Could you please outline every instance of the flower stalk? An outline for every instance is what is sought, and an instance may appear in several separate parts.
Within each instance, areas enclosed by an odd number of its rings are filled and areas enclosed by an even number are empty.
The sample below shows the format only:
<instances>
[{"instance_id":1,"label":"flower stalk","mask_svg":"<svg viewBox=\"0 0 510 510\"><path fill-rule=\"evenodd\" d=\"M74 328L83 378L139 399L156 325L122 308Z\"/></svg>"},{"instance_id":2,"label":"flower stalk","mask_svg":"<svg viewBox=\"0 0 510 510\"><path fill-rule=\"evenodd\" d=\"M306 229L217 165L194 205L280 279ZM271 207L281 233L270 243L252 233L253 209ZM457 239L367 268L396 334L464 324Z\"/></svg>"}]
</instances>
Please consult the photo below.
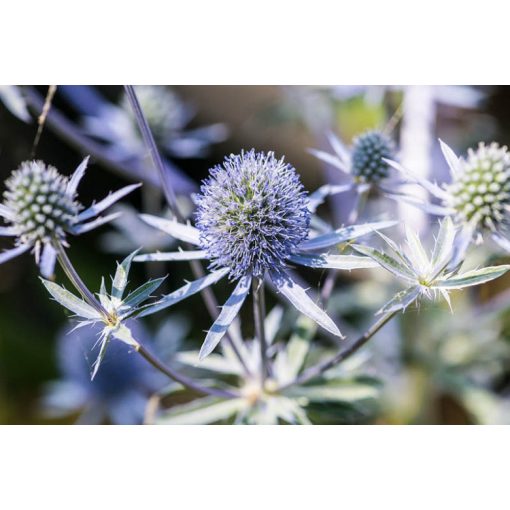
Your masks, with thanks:
<instances>
[{"instance_id":1,"label":"flower stalk","mask_svg":"<svg viewBox=\"0 0 510 510\"><path fill-rule=\"evenodd\" d=\"M125 89L126 93L136 118L137 123L144 139L144 141L150 152L153 163L159 174L166 198L170 208L176 219L180 222L185 224L185 219L180 210L173 190L167 177L163 162L150 128L140 105L133 86L126 84ZM214 320L218 317L218 313L219 305L211 289L206 287L201 292L204 302L209 313ZM236 343L240 338L232 339L233 332L231 328L226 338L247 375L251 375L251 372L242 356ZM206 274L198 261L192 259L190 266L195 278L201 278Z\"/></svg>"},{"instance_id":2,"label":"flower stalk","mask_svg":"<svg viewBox=\"0 0 510 510\"><path fill-rule=\"evenodd\" d=\"M281 391L291 386L303 384L321 375L328 370L337 365L358 351L362 347L386 324L402 310L397 310L386 313L363 334L347 347L341 350L334 356L330 359L309 368L303 372L296 378L292 381L280 387L277 391Z\"/></svg>"},{"instance_id":3,"label":"flower stalk","mask_svg":"<svg viewBox=\"0 0 510 510\"><path fill-rule=\"evenodd\" d=\"M188 388L201 394L215 396L225 398L235 398L238 396L231 391L205 387L186 376L181 374L165 364L150 352L140 343L131 337L131 344L138 353L156 369L171 379L179 383ZM81 279L71 262L60 241L56 238L54 245L60 265L71 282L82 296L84 300L100 313L105 323L110 324L118 322L118 317L113 313L106 310L87 287Z\"/></svg>"},{"instance_id":4,"label":"flower stalk","mask_svg":"<svg viewBox=\"0 0 510 510\"><path fill-rule=\"evenodd\" d=\"M265 319L265 292L263 279L255 278L252 280L253 298L253 307L256 335L260 345L261 368L261 384L263 387L266 379L271 375L267 353L267 344L264 321Z\"/></svg>"}]
</instances>

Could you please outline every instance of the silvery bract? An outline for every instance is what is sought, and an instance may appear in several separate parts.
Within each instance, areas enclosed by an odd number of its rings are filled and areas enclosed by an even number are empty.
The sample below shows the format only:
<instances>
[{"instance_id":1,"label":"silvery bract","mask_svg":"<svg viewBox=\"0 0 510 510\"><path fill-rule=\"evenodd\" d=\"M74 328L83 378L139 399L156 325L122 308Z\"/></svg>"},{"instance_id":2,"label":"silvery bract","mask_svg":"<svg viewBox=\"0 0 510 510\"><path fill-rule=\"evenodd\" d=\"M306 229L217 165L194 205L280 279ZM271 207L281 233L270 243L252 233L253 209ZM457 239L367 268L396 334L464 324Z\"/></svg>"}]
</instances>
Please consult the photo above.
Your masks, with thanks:
<instances>
[{"instance_id":1,"label":"silvery bract","mask_svg":"<svg viewBox=\"0 0 510 510\"><path fill-rule=\"evenodd\" d=\"M271 376L263 384L260 379L261 361L260 350L255 339L249 339L240 344L243 356L251 373L247 373L230 346L225 343L221 353L212 353L196 368L197 351L189 351L178 353L173 361L196 372L205 381L237 378L239 387L239 397L227 400L215 397L200 398L188 403L177 405L160 413L156 420L159 424L207 424L219 422L228 422L238 424L311 424L313 418L309 414L312 407L328 405L330 409L338 405L345 414L345 408L370 410L379 394L378 381L364 377L356 369L358 363L308 385L297 385L281 390L279 388L292 381L304 370L312 345L312 339L316 331L316 323L302 315L298 321L294 331L286 343L278 336L284 310L277 306L266 316L265 327L269 355L272 362ZM176 388L168 391L168 395L180 390Z\"/></svg>"},{"instance_id":2,"label":"silvery bract","mask_svg":"<svg viewBox=\"0 0 510 510\"><path fill-rule=\"evenodd\" d=\"M393 256L370 247L358 245L353 246L358 252L371 258L384 268L406 284L406 289L398 294L379 311L389 313L404 309L423 296L432 298L437 294L441 294L450 306L449 291L481 284L492 280L504 274L510 269L510 265L503 265L461 272L459 268L452 265L456 255L455 241L456 235L456 230L451 218L445 218L440 224L439 230L433 251L430 255L426 252L417 234L410 227L406 228L407 243L405 247L400 247L386 237L380 234L393 252Z\"/></svg>"},{"instance_id":3,"label":"silvery bract","mask_svg":"<svg viewBox=\"0 0 510 510\"><path fill-rule=\"evenodd\" d=\"M0 206L0 215L9 226L0 227L0 236L10 236L15 238L16 247L0 254L0 263L5 262L27 251L32 249L43 276L49 277L53 274L56 257L56 243L66 244L66 234L80 235L108 222L117 217L117 214L111 214L103 217L98 215L124 196L141 185L135 184L124 187L85 209L77 200L77 188L85 172L89 158L87 156L80 164L70 179L60 174L55 167L47 165L41 161L24 161L17 170L13 171L6 183L7 189L4 193L4 202Z\"/></svg>"},{"instance_id":4,"label":"silvery bract","mask_svg":"<svg viewBox=\"0 0 510 510\"><path fill-rule=\"evenodd\" d=\"M218 318L210 330L203 344L200 357L204 358L213 350L227 331L249 293L252 279L268 276L276 287L300 312L311 318L333 335L342 336L334 322L308 295L302 287L292 279L287 270L291 263L310 267L348 270L375 266L369 258L350 255L331 255L323 250L374 231L392 226L396 222L383 222L347 227L308 239L311 214L306 194L294 168L283 159L277 160L273 153L257 153L253 150L226 158L223 164L212 169L210 177L205 180L197 198L196 227L147 215L141 215L146 222L187 243L197 246L198 250L151 254L136 256L135 261L161 261L206 259L210 261L211 273L165 296L155 305L142 312L142 316L151 314L175 304L227 276L232 280L238 280L235 290L225 304Z\"/></svg>"},{"instance_id":5,"label":"silvery bract","mask_svg":"<svg viewBox=\"0 0 510 510\"><path fill-rule=\"evenodd\" d=\"M41 278L44 285L55 301L75 314L79 322L77 327L82 327L88 325L100 324L101 328L98 341L100 349L97 359L93 366L92 379L96 375L102 360L104 357L109 340L113 337L135 348L139 347L138 342L132 335L130 329L125 323L127 319L134 318L150 305L142 305L160 286L164 278L150 280L139 287L124 297L131 263L137 252L133 252L118 266L112 282L111 293L107 292L103 277L98 297L103 311L98 310L83 300L56 283Z\"/></svg>"}]
</instances>

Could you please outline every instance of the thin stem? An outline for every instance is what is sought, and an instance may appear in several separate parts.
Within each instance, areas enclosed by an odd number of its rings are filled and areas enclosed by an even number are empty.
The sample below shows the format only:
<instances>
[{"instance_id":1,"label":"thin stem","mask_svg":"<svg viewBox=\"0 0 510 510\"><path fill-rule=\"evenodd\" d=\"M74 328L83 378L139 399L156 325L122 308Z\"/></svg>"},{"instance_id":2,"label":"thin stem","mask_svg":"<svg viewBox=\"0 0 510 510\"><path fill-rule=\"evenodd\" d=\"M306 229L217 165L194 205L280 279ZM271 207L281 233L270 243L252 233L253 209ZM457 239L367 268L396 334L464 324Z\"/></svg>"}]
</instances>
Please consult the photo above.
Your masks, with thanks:
<instances>
[{"instance_id":1,"label":"thin stem","mask_svg":"<svg viewBox=\"0 0 510 510\"><path fill-rule=\"evenodd\" d=\"M254 278L252 282L253 296L253 306L256 335L259 342L261 359L261 383L263 386L267 377L271 375L270 372L269 363L267 355L267 343L265 333L265 327L264 323L265 313L265 306L264 283L262 279Z\"/></svg>"},{"instance_id":2,"label":"thin stem","mask_svg":"<svg viewBox=\"0 0 510 510\"><path fill-rule=\"evenodd\" d=\"M238 394L225 390L205 387L191 379L175 371L171 368L164 364L147 350L143 345L139 344L136 348L137 352L155 368L163 373L175 381L199 393L209 395L225 398L237 398Z\"/></svg>"},{"instance_id":3,"label":"thin stem","mask_svg":"<svg viewBox=\"0 0 510 510\"><path fill-rule=\"evenodd\" d=\"M68 257L66 252L59 239L54 239L53 246L56 250L59 263L69 279L76 289L81 295L85 301L93 307L102 315L106 318L109 317L109 313L101 304L90 291L81 279Z\"/></svg>"},{"instance_id":4,"label":"thin stem","mask_svg":"<svg viewBox=\"0 0 510 510\"><path fill-rule=\"evenodd\" d=\"M127 97L134 112L138 126L141 132L145 144L148 148L155 168L158 170L166 199L179 222L184 222L184 218L179 210L175 194L171 186L160 154L158 150L153 136L147 121L144 115L134 89L132 85L126 85L125 89Z\"/></svg>"},{"instance_id":5,"label":"thin stem","mask_svg":"<svg viewBox=\"0 0 510 510\"><path fill-rule=\"evenodd\" d=\"M321 375L328 370L346 359L356 352L369 340L388 322L395 316L397 315L399 311L393 311L385 314L365 332L365 333L344 349L339 351L338 353L329 360L310 367L294 380L280 387L279 391L291 386L302 384Z\"/></svg>"},{"instance_id":6,"label":"thin stem","mask_svg":"<svg viewBox=\"0 0 510 510\"><path fill-rule=\"evenodd\" d=\"M133 86L126 85L125 90L135 115L137 123L144 139L144 141L150 152L153 163L159 174L166 198L172 212L178 221L183 222L186 220L180 210L175 195L168 179L162 159L147 121L138 100ZM214 321L218 316L218 303L211 289L206 288L201 291L202 299L203 297L207 310ZM251 375L251 372L242 356L236 343L232 337L233 331L231 327L229 331L225 336L247 375ZM198 279L204 277L205 273L202 266L196 259L189 262L195 278ZM185 244L188 249L189 245Z\"/></svg>"}]
</instances>

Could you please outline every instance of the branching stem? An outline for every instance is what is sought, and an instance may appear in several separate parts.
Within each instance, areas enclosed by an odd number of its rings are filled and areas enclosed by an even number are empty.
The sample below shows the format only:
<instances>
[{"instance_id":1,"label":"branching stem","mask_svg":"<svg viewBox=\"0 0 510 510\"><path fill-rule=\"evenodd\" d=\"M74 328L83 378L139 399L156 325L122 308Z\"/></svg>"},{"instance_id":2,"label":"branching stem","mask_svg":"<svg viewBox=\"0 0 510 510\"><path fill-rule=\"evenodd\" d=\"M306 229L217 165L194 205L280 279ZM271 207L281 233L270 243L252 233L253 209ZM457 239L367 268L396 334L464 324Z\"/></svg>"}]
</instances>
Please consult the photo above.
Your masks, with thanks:
<instances>
[{"instance_id":1,"label":"branching stem","mask_svg":"<svg viewBox=\"0 0 510 510\"><path fill-rule=\"evenodd\" d=\"M303 372L295 379L279 388L280 391L291 386L303 384L315 378L320 376L326 371L342 362L356 352L382 328L389 321L398 314L398 311L393 311L385 314L362 335L344 349L339 350L337 354L330 359L309 368Z\"/></svg>"}]
</instances>

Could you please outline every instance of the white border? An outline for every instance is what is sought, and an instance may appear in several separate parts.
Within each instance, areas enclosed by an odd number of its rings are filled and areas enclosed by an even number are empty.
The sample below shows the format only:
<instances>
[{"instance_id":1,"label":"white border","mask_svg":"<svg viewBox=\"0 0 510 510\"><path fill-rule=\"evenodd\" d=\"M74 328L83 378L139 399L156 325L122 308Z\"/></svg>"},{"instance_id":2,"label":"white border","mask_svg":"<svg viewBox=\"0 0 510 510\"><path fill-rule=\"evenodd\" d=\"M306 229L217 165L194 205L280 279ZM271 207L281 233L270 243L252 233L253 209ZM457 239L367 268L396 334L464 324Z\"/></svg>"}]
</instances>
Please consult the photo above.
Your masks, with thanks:
<instances>
[{"instance_id":1,"label":"white border","mask_svg":"<svg viewBox=\"0 0 510 510\"><path fill-rule=\"evenodd\" d=\"M135 1L73 0L18 0L2 6L2 26L0 33L2 56L0 79L3 83L69 83L110 84L114 83L221 84L482 84L508 83L507 48L508 19L502 2L494 0L456 2L445 0L414 2L407 0L315 0L311 1L295 0L188 0L179 3L154 0Z\"/></svg>"},{"instance_id":2,"label":"white border","mask_svg":"<svg viewBox=\"0 0 510 510\"><path fill-rule=\"evenodd\" d=\"M510 429L506 427L363 427L228 427L64 427L54 426L41 428L3 427L0 432L1 468L0 508L11 509L35 508L52 510L86 508L151 509L274 509L389 508L393 509L502 508L508 499L507 487Z\"/></svg>"}]
</instances>

